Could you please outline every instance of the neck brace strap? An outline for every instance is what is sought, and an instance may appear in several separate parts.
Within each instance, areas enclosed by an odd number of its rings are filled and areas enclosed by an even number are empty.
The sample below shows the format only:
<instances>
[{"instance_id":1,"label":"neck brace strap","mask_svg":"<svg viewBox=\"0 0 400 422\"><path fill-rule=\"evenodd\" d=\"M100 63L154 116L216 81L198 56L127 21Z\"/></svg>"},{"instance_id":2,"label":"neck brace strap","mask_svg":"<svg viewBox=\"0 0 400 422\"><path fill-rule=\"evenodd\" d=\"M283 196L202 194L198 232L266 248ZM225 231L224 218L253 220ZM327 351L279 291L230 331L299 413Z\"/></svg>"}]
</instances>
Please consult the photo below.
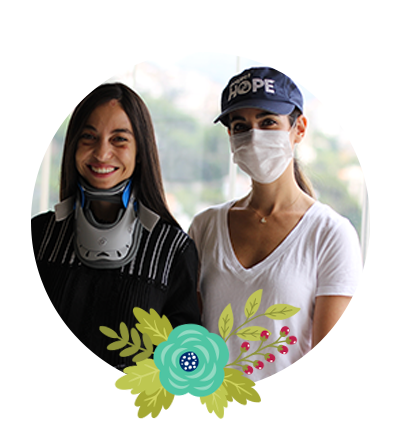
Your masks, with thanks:
<instances>
[{"instance_id":1,"label":"neck brace strap","mask_svg":"<svg viewBox=\"0 0 400 422\"><path fill-rule=\"evenodd\" d=\"M77 195L77 200L75 206L75 243L74 245L76 254L83 263L92 268L105 269L110 269L119 268L128 263L133 259L134 252L132 236L136 222L136 202L133 193L130 188L131 184L130 180L125 181L109 190L103 190L92 188L81 178L79 185L80 194ZM97 200L106 201L114 203L122 203L124 208L122 208L116 221L110 224L103 224L95 220L89 208L91 200Z\"/></svg>"}]
</instances>

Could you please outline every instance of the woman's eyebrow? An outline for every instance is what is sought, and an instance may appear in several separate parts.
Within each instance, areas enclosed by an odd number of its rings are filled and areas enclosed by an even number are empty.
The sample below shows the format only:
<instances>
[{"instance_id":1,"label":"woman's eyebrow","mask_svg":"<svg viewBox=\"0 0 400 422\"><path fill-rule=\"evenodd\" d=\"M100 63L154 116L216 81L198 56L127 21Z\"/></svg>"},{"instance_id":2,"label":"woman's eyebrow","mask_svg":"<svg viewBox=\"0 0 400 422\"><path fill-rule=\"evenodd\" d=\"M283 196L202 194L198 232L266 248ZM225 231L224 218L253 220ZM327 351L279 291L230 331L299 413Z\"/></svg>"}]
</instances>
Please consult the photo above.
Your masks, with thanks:
<instances>
[{"instance_id":1,"label":"woman's eyebrow","mask_svg":"<svg viewBox=\"0 0 400 422\"><path fill-rule=\"evenodd\" d=\"M277 116L278 114L272 112L266 111L264 111L256 115L257 120L258 119L266 116L272 115L273 116Z\"/></svg>"},{"instance_id":2,"label":"woman's eyebrow","mask_svg":"<svg viewBox=\"0 0 400 422\"><path fill-rule=\"evenodd\" d=\"M129 129L125 128L116 128L118 129L114 129L111 133L115 133L120 132L131 134L133 136L134 136L132 132Z\"/></svg>"},{"instance_id":3,"label":"woman's eyebrow","mask_svg":"<svg viewBox=\"0 0 400 422\"><path fill-rule=\"evenodd\" d=\"M90 129L94 131L96 131L96 128L91 125L87 124L82 128L85 129Z\"/></svg>"},{"instance_id":4,"label":"woman's eyebrow","mask_svg":"<svg viewBox=\"0 0 400 422\"><path fill-rule=\"evenodd\" d=\"M239 115L237 115L230 118L230 123L231 123L236 120L240 120L245 121L245 118Z\"/></svg>"},{"instance_id":5,"label":"woman's eyebrow","mask_svg":"<svg viewBox=\"0 0 400 422\"><path fill-rule=\"evenodd\" d=\"M276 113L271 112L267 111L262 111L256 115L256 119L259 119L269 115L274 116L278 116L278 114ZM242 116L240 115L236 115L232 117L231 117L230 121L231 123L236 120L240 120L243 121L247 120Z\"/></svg>"},{"instance_id":6,"label":"woman's eyebrow","mask_svg":"<svg viewBox=\"0 0 400 422\"><path fill-rule=\"evenodd\" d=\"M134 134L127 128L116 128L110 133L120 133L120 132L124 133L128 133L134 136ZM94 131L97 132L97 129L93 126L89 124L86 124L84 127L84 129L89 129Z\"/></svg>"}]
</instances>

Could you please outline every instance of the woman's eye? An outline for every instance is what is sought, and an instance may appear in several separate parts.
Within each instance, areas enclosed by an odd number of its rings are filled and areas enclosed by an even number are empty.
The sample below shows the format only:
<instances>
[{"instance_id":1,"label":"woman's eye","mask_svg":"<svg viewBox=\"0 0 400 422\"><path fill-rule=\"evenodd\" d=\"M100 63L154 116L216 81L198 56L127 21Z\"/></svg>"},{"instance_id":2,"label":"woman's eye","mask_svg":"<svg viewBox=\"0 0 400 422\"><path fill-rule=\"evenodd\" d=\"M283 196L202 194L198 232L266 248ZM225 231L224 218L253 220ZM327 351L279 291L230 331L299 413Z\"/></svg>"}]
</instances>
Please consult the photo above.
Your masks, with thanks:
<instances>
[{"instance_id":1,"label":"woman's eye","mask_svg":"<svg viewBox=\"0 0 400 422\"><path fill-rule=\"evenodd\" d=\"M80 138L81 140L88 141L94 141L95 139L95 138L92 134L88 133L83 133Z\"/></svg>"},{"instance_id":2,"label":"woman's eye","mask_svg":"<svg viewBox=\"0 0 400 422\"><path fill-rule=\"evenodd\" d=\"M246 125L242 123L237 123L233 125L232 129L233 133L239 133L244 132L249 130L249 127Z\"/></svg>"},{"instance_id":3,"label":"woman's eye","mask_svg":"<svg viewBox=\"0 0 400 422\"><path fill-rule=\"evenodd\" d=\"M118 136L114 138L113 139L114 142L119 144L120 143L128 142L127 141L127 139L123 137Z\"/></svg>"},{"instance_id":4,"label":"woman's eye","mask_svg":"<svg viewBox=\"0 0 400 422\"><path fill-rule=\"evenodd\" d=\"M270 127L277 124L277 122L275 120L268 118L264 120L263 119L262 126L265 127Z\"/></svg>"}]
</instances>

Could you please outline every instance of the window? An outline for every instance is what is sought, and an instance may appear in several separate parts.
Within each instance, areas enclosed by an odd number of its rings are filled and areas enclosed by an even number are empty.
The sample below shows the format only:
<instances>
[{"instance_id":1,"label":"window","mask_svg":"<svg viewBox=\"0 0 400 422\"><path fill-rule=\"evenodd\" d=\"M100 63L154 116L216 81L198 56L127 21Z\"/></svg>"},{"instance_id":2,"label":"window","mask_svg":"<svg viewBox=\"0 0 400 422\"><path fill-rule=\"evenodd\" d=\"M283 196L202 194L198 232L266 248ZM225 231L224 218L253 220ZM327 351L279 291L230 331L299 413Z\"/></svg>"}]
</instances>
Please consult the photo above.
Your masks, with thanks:
<instances>
[{"instance_id":1,"label":"window","mask_svg":"<svg viewBox=\"0 0 400 422\"><path fill-rule=\"evenodd\" d=\"M227 133L221 124L213 125L213 120L219 113L221 92L231 77L246 68L262 64L237 57L213 54L196 54L174 63L143 62L124 74L114 76L109 82L120 81L133 88L145 101L152 115L159 151L165 188L170 209L183 228L187 231L194 214L212 205L245 195L250 190L250 179L232 163ZM318 200L329 205L352 222L360 237L364 260L368 238L368 204L363 175L350 141L340 127L334 127L335 117L328 114L323 105L305 88L299 84L305 98L305 114L310 122L305 140L296 147L296 154L300 161L302 168L313 184ZM63 141L68 121L67 117L55 135L40 169L34 193L32 215L53 207L58 201L59 173Z\"/></svg>"}]
</instances>

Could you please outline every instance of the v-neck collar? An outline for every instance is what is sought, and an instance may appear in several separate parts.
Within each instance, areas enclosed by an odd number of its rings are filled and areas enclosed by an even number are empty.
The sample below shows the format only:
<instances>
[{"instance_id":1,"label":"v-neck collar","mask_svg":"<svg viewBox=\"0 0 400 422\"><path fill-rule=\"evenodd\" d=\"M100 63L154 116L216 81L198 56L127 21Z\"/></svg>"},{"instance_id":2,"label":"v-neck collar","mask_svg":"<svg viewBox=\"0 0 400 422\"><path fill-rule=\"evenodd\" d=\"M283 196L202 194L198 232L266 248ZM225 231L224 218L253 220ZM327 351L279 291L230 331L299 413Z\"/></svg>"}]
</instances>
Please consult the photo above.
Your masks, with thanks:
<instances>
[{"instance_id":1,"label":"v-neck collar","mask_svg":"<svg viewBox=\"0 0 400 422\"><path fill-rule=\"evenodd\" d=\"M233 247L229 231L228 214L230 209L237 200L232 201L227 203L225 207L221 210L219 227L220 225L221 236L225 252L232 262L237 273L248 274L259 270L261 267L269 265L281 256L307 227L311 224L313 215L321 204L317 200L310 206L296 225L275 249L261 261L251 267L246 268L242 265L237 257Z\"/></svg>"}]
</instances>

